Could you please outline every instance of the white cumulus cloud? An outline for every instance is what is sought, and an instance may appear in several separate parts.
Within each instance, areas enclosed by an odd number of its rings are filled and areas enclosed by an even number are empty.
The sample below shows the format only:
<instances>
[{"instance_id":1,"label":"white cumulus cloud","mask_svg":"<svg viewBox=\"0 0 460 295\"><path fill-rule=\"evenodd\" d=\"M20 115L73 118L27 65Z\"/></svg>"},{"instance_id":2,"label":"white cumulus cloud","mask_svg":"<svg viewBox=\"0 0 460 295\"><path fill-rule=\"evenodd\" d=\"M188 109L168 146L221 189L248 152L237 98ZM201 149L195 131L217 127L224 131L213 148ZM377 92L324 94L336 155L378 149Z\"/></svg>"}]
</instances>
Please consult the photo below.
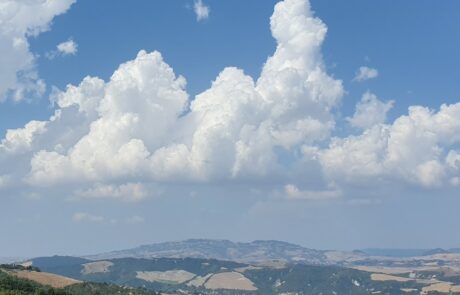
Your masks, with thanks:
<instances>
[{"instance_id":1,"label":"white cumulus cloud","mask_svg":"<svg viewBox=\"0 0 460 295\"><path fill-rule=\"evenodd\" d=\"M457 146L460 142L460 104L444 105L437 111L417 105L410 107L408 114L386 123L386 115L394 102L383 102L368 92L357 105L355 114L349 120L351 125L363 130L357 135L334 137L336 111L344 94L342 82L328 75L320 51L327 32L326 24L313 15L308 0L285 0L278 3L270 20L272 34L276 41L276 49L264 65L260 77L254 79L235 67L225 68L213 81L210 88L191 99L186 91L186 79L176 74L159 52L140 51L134 59L121 64L107 81L94 77L85 77L79 85L69 85L63 90L54 89L51 99L57 109L48 121L32 121L23 128L9 131L0 144L0 175L9 175L10 183L42 188L79 187L78 191L72 190L77 198L93 199L142 200L149 196L148 188L157 184L174 186L180 183L237 183L270 184L275 180L288 199L331 199L345 195L348 186L356 187L382 183L401 183L428 188L439 188L445 185L458 185L460 174Z\"/></svg>"},{"instance_id":2,"label":"white cumulus cloud","mask_svg":"<svg viewBox=\"0 0 460 295\"><path fill-rule=\"evenodd\" d=\"M383 102L379 100L377 96L367 91L362 97L361 101L356 105L356 109L353 117L347 119L352 126L357 128L366 129L371 127L377 124L381 124L385 122L387 117L387 113L393 108L394 101Z\"/></svg>"},{"instance_id":3,"label":"white cumulus cloud","mask_svg":"<svg viewBox=\"0 0 460 295\"><path fill-rule=\"evenodd\" d=\"M259 79L255 81L238 68L225 68L212 84L211 88L198 95L190 105L185 88L185 78L176 76L173 70L163 59L160 53L140 51L136 59L121 65L106 84L97 78L85 78L79 86L68 86L65 92L54 91L53 99L61 109L59 120L71 120L63 116L75 116L76 111L90 120L87 133L75 139L73 145L38 149L31 161L32 168L28 177L29 183L41 185L80 180L104 182L116 179L146 177L154 181L188 180L205 181L251 177L259 177L279 171L283 166L273 148L278 147L296 155L303 145L316 143L327 139L335 124L332 111L339 103L344 91L341 82L332 78L325 72L320 52L320 48L327 30L325 25L311 14L308 1L288 0L277 5L271 20L273 34L278 43L275 53L268 60ZM191 110L182 116L187 109Z\"/></svg>"},{"instance_id":4,"label":"white cumulus cloud","mask_svg":"<svg viewBox=\"0 0 460 295\"><path fill-rule=\"evenodd\" d=\"M449 180L459 176L460 171L455 164L456 152L455 147L460 141L460 103L449 105L442 105L438 112L425 107L417 106L410 107L408 115L401 116L391 124L385 124L375 125L364 131L361 135L333 139L328 149L319 152L319 157L323 167L329 176L339 181L360 182L369 178L377 180L385 179L395 181L405 181L425 187L439 187L443 184L449 185Z\"/></svg>"},{"instance_id":5,"label":"white cumulus cloud","mask_svg":"<svg viewBox=\"0 0 460 295\"><path fill-rule=\"evenodd\" d=\"M30 0L26 1L4 0L0 2L0 102L10 98L16 101L22 100L28 97L39 96L43 94L45 90L45 85L44 81L40 79L37 73L35 63L36 58L29 48L28 37L32 36L36 36L40 33L49 29L49 25L54 17L67 11L76 0L64 0L60 1L48 0Z\"/></svg>"}]
</instances>

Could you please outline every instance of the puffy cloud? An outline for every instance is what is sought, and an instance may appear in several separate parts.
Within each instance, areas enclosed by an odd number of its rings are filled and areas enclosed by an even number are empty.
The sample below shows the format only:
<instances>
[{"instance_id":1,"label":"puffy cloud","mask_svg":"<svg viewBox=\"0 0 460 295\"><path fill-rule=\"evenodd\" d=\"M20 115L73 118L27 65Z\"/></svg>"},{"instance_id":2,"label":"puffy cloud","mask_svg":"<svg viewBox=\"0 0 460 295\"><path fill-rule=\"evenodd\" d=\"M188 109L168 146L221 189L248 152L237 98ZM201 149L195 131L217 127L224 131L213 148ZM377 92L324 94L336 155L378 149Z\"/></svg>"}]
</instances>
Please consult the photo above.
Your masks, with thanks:
<instances>
[{"instance_id":1,"label":"puffy cloud","mask_svg":"<svg viewBox=\"0 0 460 295\"><path fill-rule=\"evenodd\" d=\"M362 97L361 101L356 105L356 109L353 117L347 119L352 126L357 128L366 129L371 127L377 124L385 123L388 111L390 111L393 107L394 101L383 102L378 99L377 96L367 91Z\"/></svg>"},{"instance_id":2,"label":"puffy cloud","mask_svg":"<svg viewBox=\"0 0 460 295\"><path fill-rule=\"evenodd\" d=\"M98 107L104 95L105 89L105 82L101 79L90 77L85 77L82 81L79 86L67 85L66 92L60 92L57 88L53 88L53 92L50 100L61 108L68 108L74 106L78 107L79 112L87 114L87 115L96 116Z\"/></svg>"},{"instance_id":3,"label":"puffy cloud","mask_svg":"<svg viewBox=\"0 0 460 295\"><path fill-rule=\"evenodd\" d=\"M64 0L60 1L46 0L31 0L25 1L5 0L0 2L0 101L6 100L9 97L17 101L24 99L27 95L42 95L45 90L45 83L39 78L35 68L35 56L30 52L27 38L30 36L36 36L40 33L49 29L49 25L54 17L65 12L76 0Z\"/></svg>"},{"instance_id":4,"label":"puffy cloud","mask_svg":"<svg viewBox=\"0 0 460 295\"><path fill-rule=\"evenodd\" d=\"M194 5L194 11L196 15L197 21L201 21L205 20L209 18L210 10L209 6L205 5L202 0L195 0Z\"/></svg>"},{"instance_id":5,"label":"puffy cloud","mask_svg":"<svg viewBox=\"0 0 460 295\"><path fill-rule=\"evenodd\" d=\"M212 84L211 88L198 95L189 106L188 96L185 90L186 80L182 77L177 77L158 52L148 53L140 51L136 59L120 66L107 83L97 78L85 78L79 86L69 85L65 92L54 91L53 99L62 111L71 108L76 108L87 117L92 119L88 133L79 138L73 146L37 150L31 162L30 183L42 185L83 179L102 182L126 178L146 177L156 181L186 180L205 181L254 177L262 177L279 170L283 164L274 148L280 148L296 157L300 157L299 151L303 145L317 143L328 138L335 125L332 111L339 103L344 91L341 82L333 79L325 72L320 51L327 30L325 25L311 14L309 2L301 0L289 0L278 3L271 19L271 27L278 44L276 51L268 60L259 79L255 81L238 68L225 68Z\"/></svg>"},{"instance_id":6,"label":"puffy cloud","mask_svg":"<svg viewBox=\"0 0 460 295\"><path fill-rule=\"evenodd\" d=\"M78 139L75 145L70 147L63 153L45 150L36 153L32 161L31 182L41 184L78 178L94 180L102 180L122 176L137 176L145 174L149 167L150 149L154 150L162 146L169 137L178 117L183 113L187 106L188 96L184 90L185 84L185 79L181 77L176 77L172 69L165 63L158 52L148 54L142 50L135 60L122 65L113 75L110 81L105 84L95 78L86 78L78 87L68 86L66 93L55 93L55 101L62 107L76 107L90 117L95 116L89 127L89 132ZM63 169L69 172L65 175L55 172ZM90 114L91 110L97 114Z\"/></svg>"},{"instance_id":7,"label":"puffy cloud","mask_svg":"<svg viewBox=\"0 0 460 295\"><path fill-rule=\"evenodd\" d=\"M7 130L5 138L1 140L0 147L0 151L17 152L23 150L28 150L32 148L34 138L37 136L46 132L46 122L40 121L31 121L26 124L24 128Z\"/></svg>"},{"instance_id":8,"label":"puffy cloud","mask_svg":"<svg viewBox=\"0 0 460 295\"><path fill-rule=\"evenodd\" d=\"M449 105L442 105L438 113L425 107L413 106L409 108L409 114L398 118L392 125L376 125L366 130L360 136L350 136L342 139L338 138L334 139L328 149L319 152L319 158L327 174L334 179L340 179L351 182L360 182L363 178L403 180L426 187L436 187L448 183L450 179L455 179L459 174L457 163L456 151L451 149L460 142L460 103Z\"/></svg>"},{"instance_id":9,"label":"puffy cloud","mask_svg":"<svg viewBox=\"0 0 460 295\"><path fill-rule=\"evenodd\" d=\"M342 82L327 74L321 54L321 47L327 32L325 24L314 16L307 0L284 0L277 4L270 22L272 33L277 43L275 53L266 60L259 78L255 80L240 69L232 67L224 69L212 83L211 87L190 100L186 90L186 79L176 75L160 53L140 51L135 59L120 65L108 81L86 76L79 85L69 85L62 91L55 88L51 97L57 109L49 121L29 123L22 129L8 131L0 146L0 175L9 174L16 182L25 181L27 185L48 187L79 186L73 197L89 199L110 198L128 201L140 200L148 196L146 187L154 183L229 183L242 182L259 183L278 182L288 199L333 199L345 194L347 184L358 185L387 181L404 182L430 188L439 187L446 183L458 186L460 173L457 153L454 148L460 140L460 104L443 105L438 112L419 106L410 107L408 114L400 117L391 124L385 124L386 114L394 102L382 102L374 95L366 93L349 120L353 126L364 129L361 134L331 139L335 126L334 111L340 104L344 92Z\"/></svg>"},{"instance_id":10,"label":"puffy cloud","mask_svg":"<svg viewBox=\"0 0 460 295\"><path fill-rule=\"evenodd\" d=\"M362 82L368 80L373 79L378 77L379 73L377 69L368 67L366 66L361 66L358 70L353 80L354 81Z\"/></svg>"}]
</instances>

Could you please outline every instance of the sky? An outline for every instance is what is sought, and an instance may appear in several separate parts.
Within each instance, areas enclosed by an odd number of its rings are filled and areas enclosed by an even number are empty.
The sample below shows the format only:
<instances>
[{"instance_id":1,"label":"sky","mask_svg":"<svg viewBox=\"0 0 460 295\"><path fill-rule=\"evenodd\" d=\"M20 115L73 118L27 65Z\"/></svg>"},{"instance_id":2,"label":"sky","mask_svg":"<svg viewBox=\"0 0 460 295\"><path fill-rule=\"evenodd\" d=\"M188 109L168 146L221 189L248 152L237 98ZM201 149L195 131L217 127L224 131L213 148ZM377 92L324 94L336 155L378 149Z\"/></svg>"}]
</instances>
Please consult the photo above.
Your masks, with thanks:
<instances>
[{"instance_id":1,"label":"sky","mask_svg":"<svg viewBox=\"0 0 460 295\"><path fill-rule=\"evenodd\" d=\"M82 255L134 247L142 244L191 238L206 238L248 241L263 239L283 240L316 249L401 248L460 247L460 237L452 232L459 227L460 189L460 29L460 2L453 0L440 1L294 0L275 1L219 0L121 0L117 1L61 0L0 1L0 231L7 242L0 244L0 257L24 257L59 254Z\"/></svg>"}]
</instances>

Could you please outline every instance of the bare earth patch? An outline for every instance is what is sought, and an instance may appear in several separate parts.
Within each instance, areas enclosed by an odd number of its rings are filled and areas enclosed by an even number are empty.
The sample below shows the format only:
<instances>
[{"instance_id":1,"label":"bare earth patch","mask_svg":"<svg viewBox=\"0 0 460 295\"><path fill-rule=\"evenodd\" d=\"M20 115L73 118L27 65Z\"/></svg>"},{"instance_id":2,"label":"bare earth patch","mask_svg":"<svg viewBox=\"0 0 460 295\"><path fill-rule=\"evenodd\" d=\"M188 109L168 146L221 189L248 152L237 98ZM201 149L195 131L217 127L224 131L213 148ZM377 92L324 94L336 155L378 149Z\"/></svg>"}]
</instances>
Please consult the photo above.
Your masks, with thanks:
<instances>
[{"instance_id":1,"label":"bare earth patch","mask_svg":"<svg viewBox=\"0 0 460 295\"><path fill-rule=\"evenodd\" d=\"M444 282L440 282L440 283L433 284L426 287L422 288L422 294L426 294L429 292L437 291L438 292L447 293L451 292L452 287L451 283Z\"/></svg>"},{"instance_id":2,"label":"bare earth patch","mask_svg":"<svg viewBox=\"0 0 460 295\"><path fill-rule=\"evenodd\" d=\"M401 267L386 267L359 266L355 267L352 267L355 269L368 272L375 273L396 274L401 274L414 272L419 271L434 271L439 270L439 267L417 267L413 268Z\"/></svg>"},{"instance_id":3,"label":"bare earth patch","mask_svg":"<svg viewBox=\"0 0 460 295\"><path fill-rule=\"evenodd\" d=\"M106 273L110 272L110 267L114 266L113 265L113 263L109 261L100 261L96 262L93 262L84 264L83 267L84 267L81 273L85 275L89 274L100 273Z\"/></svg>"},{"instance_id":4,"label":"bare earth patch","mask_svg":"<svg viewBox=\"0 0 460 295\"><path fill-rule=\"evenodd\" d=\"M201 287L205 284L205 283L213 274L211 273L203 277L199 276L195 277L194 279L187 283L188 286Z\"/></svg>"},{"instance_id":5,"label":"bare earth patch","mask_svg":"<svg viewBox=\"0 0 460 295\"><path fill-rule=\"evenodd\" d=\"M219 289L238 290L253 291L258 290L250 280L240 273L236 272L223 272L225 273L214 274L205 284L205 288L210 289Z\"/></svg>"},{"instance_id":6,"label":"bare earth patch","mask_svg":"<svg viewBox=\"0 0 460 295\"><path fill-rule=\"evenodd\" d=\"M136 277L143 280L150 282L158 282L170 284L180 284L188 281L194 278L196 275L192 273L188 272L184 270L174 270L172 271L167 271L163 272L155 271L138 271Z\"/></svg>"},{"instance_id":7,"label":"bare earth patch","mask_svg":"<svg viewBox=\"0 0 460 295\"><path fill-rule=\"evenodd\" d=\"M81 283L81 281L76 280L69 278L53 274L41 272L27 271L19 271L10 273L20 278L27 279L38 283L44 285L50 286L56 288L63 288L72 285Z\"/></svg>"},{"instance_id":8,"label":"bare earth patch","mask_svg":"<svg viewBox=\"0 0 460 295\"><path fill-rule=\"evenodd\" d=\"M371 279L375 281L390 281L405 282L412 281L412 279L397 276L385 274L372 273L374 274L371 274Z\"/></svg>"}]
</instances>

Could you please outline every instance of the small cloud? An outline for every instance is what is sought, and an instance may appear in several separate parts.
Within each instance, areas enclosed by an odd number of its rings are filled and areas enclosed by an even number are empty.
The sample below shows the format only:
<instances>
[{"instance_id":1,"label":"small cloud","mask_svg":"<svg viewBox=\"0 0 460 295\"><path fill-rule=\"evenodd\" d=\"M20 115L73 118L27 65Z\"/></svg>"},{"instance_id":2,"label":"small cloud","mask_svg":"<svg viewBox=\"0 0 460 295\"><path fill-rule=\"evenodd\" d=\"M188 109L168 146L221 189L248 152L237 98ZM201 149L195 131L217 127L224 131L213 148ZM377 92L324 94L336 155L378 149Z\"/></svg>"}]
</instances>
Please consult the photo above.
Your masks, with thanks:
<instances>
[{"instance_id":1,"label":"small cloud","mask_svg":"<svg viewBox=\"0 0 460 295\"><path fill-rule=\"evenodd\" d=\"M361 67L360 67L353 80L354 81L362 82L368 80L373 79L378 77L379 73L377 69L364 66L363 66Z\"/></svg>"},{"instance_id":2,"label":"small cloud","mask_svg":"<svg viewBox=\"0 0 460 295\"><path fill-rule=\"evenodd\" d=\"M210 11L210 7L204 4L202 0L196 0L194 4L194 11L196 15L197 19L197 21L203 21L208 19L209 17Z\"/></svg>"},{"instance_id":3,"label":"small cloud","mask_svg":"<svg viewBox=\"0 0 460 295\"><path fill-rule=\"evenodd\" d=\"M313 191L309 190L305 191L300 190L298 187L292 184L289 184L284 187L284 191L287 199L292 200L309 200L313 201L320 200L325 200L336 199L341 197L342 193L341 191L336 189L328 190Z\"/></svg>"},{"instance_id":4,"label":"small cloud","mask_svg":"<svg viewBox=\"0 0 460 295\"><path fill-rule=\"evenodd\" d=\"M72 39L68 39L70 40L61 43L57 45L57 50L63 55L74 55L76 54L78 50L78 46L76 42L75 43Z\"/></svg>"},{"instance_id":5,"label":"small cloud","mask_svg":"<svg viewBox=\"0 0 460 295\"><path fill-rule=\"evenodd\" d=\"M92 215L88 213L84 212L77 212L79 213L75 213L72 218L73 221L79 223L99 223L104 222L105 218L101 216Z\"/></svg>"},{"instance_id":6,"label":"small cloud","mask_svg":"<svg viewBox=\"0 0 460 295\"><path fill-rule=\"evenodd\" d=\"M46 53L45 56L49 59L53 59L57 56L76 55L76 54L78 50L78 45L74 40L70 39L66 41L61 43L56 46L56 50L51 51Z\"/></svg>"},{"instance_id":7,"label":"small cloud","mask_svg":"<svg viewBox=\"0 0 460 295\"><path fill-rule=\"evenodd\" d=\"M78 199L117 199L130 202L135 202L143 200L147 196L147 192L145 188L142 184L138 183L129 183L121 185L115 185L97 184L93 187L89 189L85 190L78 191L73 195Z\"/></svg>"},{"instance_id":8,"label":"small cloud","mask_svg":"<svg viewBox=\"0 0 460 295\"><path fill-rule=\"evenodd\" d=\"M97 215L93 215L89 213L85 212L77 212L72 216L72 220L76 223L100 223L112 225L122 224L133 225L140 224L145 222L145 219L142 217L137 215L124 218L113 218L105 217Z\"/></svg>"}]
</instances>

